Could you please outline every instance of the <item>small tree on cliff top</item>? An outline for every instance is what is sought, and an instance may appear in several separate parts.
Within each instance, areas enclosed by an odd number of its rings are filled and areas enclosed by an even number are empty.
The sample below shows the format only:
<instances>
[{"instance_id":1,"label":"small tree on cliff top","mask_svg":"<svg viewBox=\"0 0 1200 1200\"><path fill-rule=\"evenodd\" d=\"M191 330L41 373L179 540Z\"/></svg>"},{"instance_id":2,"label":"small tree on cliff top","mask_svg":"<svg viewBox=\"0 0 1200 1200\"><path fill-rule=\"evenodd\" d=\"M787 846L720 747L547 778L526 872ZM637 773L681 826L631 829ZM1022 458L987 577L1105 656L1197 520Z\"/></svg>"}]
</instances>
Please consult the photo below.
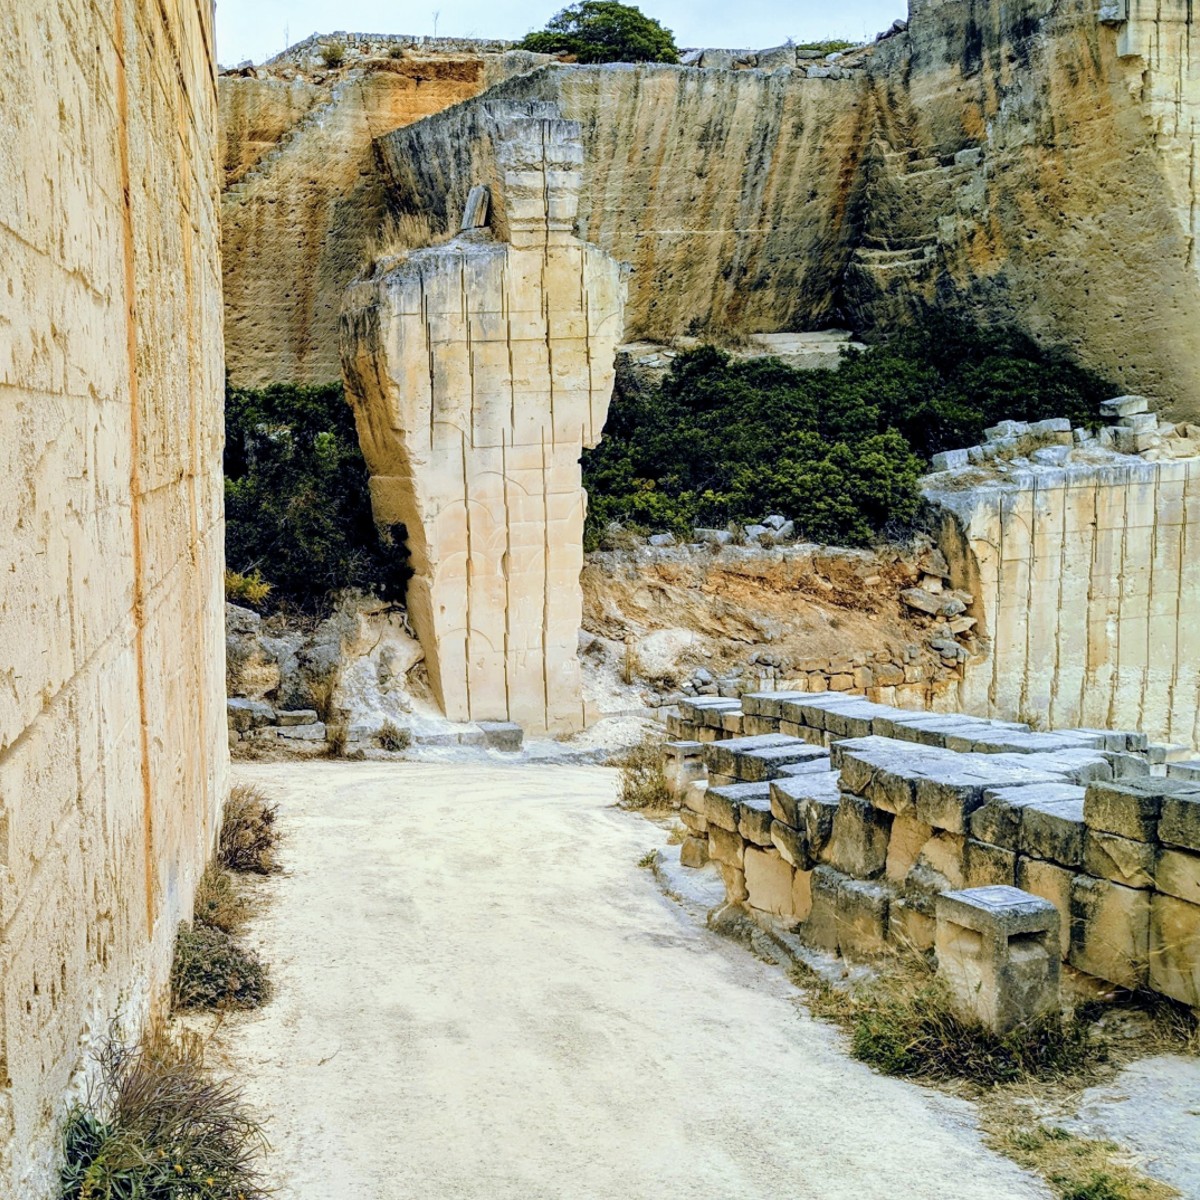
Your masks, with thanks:
<instances>
[{"instance_id":1,"label":"small tree on cliff top","mask_svg":"<svg viewBox=\"0 0 1200 1200\"><path fill-rule=\"evenodd\" d=\"M678 63L678 52L672 33L657 21L644 15L638 8L611 0L582 0L561 11L548 22L545 30L528 34L519 45L524 49L542 53L574 55L580 63L637 62Z\"/></svg>"}]
</instances>

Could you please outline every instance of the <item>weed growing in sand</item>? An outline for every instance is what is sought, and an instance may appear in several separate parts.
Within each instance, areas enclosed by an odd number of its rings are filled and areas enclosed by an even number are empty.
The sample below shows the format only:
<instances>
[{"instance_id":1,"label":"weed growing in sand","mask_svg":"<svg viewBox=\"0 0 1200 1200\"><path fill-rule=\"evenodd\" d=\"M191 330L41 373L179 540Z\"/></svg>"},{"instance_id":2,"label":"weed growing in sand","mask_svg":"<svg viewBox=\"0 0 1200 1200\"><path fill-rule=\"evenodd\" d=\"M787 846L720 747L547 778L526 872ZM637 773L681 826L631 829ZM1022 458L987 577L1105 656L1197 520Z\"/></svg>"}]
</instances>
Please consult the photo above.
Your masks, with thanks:
<instances>
[{"instance_id":1,"label":"weed growing in sand","mask_svg":"<svg viewBox=\"0 0 1200 1200\"><path fill-rule=\"evenodd\" d=\"M389 720L386 720L376 736L379 745L383 750L395 753L404 751L412 745L412 735L408 729L402 729Z\"/></svg>"},{"instance_id":2,"label":"weed growing in sand","mask_svg":"<svg viewBox=\"0 0 1200 1200\"><path fill-rule=\"evenodd\" d=\"M650 849L638 860L637 864L640 868L647 869L653 869L657 863L658 853L657 849Z\"/></svg>"},{"instance_id":3,"label":"weed growing in sand","mask_svg":"<svg viewBox=\"0 0 1200 1200\"><path fill-rule=\"evenodd\" d=\"M266 966L255 953L230 934L210 926L183 924L178 931L171 974L172 1008L177 1011L201 1009L246 1009L258 1007L270 998L271 988Z\"/></svg>"},{"instance_id":4,"label":"weed growing in sand","mask_svg":"<svg viewBox=\"0 0 1200 1200\"><path fill-rule=\"evenodd\" d=\"M205 1069L199 1038L171 1040L159 1032L132 1047L112 1038L99 1053L99 1080L69 1114L64 1133L60 1194L62 1200L260 1200L269 1194L260 1160L268 1147L262 1127L253 1119L236 1085L215 1078Z\"/></svg>"},{"instance_id":5,"label":"weed growing in sand","mask_svg":"<svg viewBox=\"0 0 1200 1200\"><path fill-rule=\"evenodd\" d=\"M269 874L279 871L277 852L280 835L276 825L277 807L258 789L248 785L237 785L231 791L225 805L217 853L217 863L230 871Z\"/></svg>"},{"instance_id":6,"label":"weed growing in sand","mask_svg":"<svg viewBox=\"0 0 1200 1200\"><path fill-rule=\"evenodd\" d=\"M206 869L198 885L194 900L194 920L197 925L218 929L228 934L237 933L245 924L250 914L249 902L239 889L233 875L214 861Z\"/></svg>"},{"instance_id":7,"label":"weed growing in sand","mask_svg":"<svg viewBox=\"0 0 1200 1200\"><path fill-rule=\"evenodd\" d=\"M621 771L619 802L621 807L638 811L667 811L675 807L662 764L662 741L652 738L611 759L609 765L618 767Z\"/></svg>"}]
</instances>

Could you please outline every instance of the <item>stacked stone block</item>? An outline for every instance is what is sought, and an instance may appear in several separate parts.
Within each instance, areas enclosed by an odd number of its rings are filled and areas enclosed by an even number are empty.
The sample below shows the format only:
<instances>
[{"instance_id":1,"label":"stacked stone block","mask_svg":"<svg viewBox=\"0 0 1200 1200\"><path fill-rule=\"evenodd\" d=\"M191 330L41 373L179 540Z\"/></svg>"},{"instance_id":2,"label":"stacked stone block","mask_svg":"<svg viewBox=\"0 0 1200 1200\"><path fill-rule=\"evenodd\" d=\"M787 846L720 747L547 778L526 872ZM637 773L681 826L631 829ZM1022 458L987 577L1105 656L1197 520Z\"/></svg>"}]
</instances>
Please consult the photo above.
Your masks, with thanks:
<instances>
[{"instance_id":1,"label":"stacked stone block","mask_svg":"<svg viewBox=\"0 0 1200 1200\"><path fill-rule=\"evenodd\" d=\"M1039 944L1053 945L1055 961L1124 988L1150 988L1187 1004L1200 1007L1200 781L1165 777L1145 737L1139 733L1088 729L1035 732L1020 724L947 714L911 713L846 695L778 693L744 696L741 705L709 696L685 703L676 722L698 734L684 746L693 768L682 794L686 864L716 863L731 901L791 923L811 945L855 960L903 947L931 950L938 926L939 896L982 889L1015 889L1052 907L1058 916L1038 929ZM701 760L708 778L697 781Z\"/></svg>"}]
</instances>

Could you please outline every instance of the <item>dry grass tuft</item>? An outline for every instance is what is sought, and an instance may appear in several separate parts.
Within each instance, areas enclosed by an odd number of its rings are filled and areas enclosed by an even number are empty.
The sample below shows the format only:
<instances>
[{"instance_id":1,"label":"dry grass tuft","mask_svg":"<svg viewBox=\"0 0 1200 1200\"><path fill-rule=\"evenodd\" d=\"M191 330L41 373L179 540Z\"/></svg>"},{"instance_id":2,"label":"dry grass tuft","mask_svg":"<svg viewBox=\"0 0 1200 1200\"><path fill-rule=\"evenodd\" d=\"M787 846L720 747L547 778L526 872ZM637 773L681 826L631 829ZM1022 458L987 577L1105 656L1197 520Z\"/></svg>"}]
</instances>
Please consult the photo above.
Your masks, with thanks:
<instances>
[{"instance_id":1,"label":"dry grass tuft","mask_svg":"<svg viewBox=\"0 0 1200 1200\"><path fill-rule=\"evenodd\" d=\"M246 947L235 937L217 928L183 924L177 934L171 976L172 1009L176 1011L203 1009L210 1010L257 1008L270 998L271 988L266 966L253 951Z\"/></svg>"},{"instance_id":2,"label":"dry grass tuft","mask_svg":"<svg viewBox=\"0 0 1200 1200\"><path fill-rule=\"evenodd\" d=\"M954 1011L945 985L916 961L855 991L840 989L798 967L793 976L805 990L813 1013L835 1023L848 1032L853 1056L886 1074L937 1081L966 1080L982 1086L1034 1079L1042 1080L1068 1078L1096 1063L1106 1061L1107 1047L1093 1032L1091 1023L1076 1016L1054 1013L1026 1023L1002 1036L963 1019Z\"/></svg>"},{"instance_id":3,"label":"dry grass tuft","mask_svg":"<svg viewBox=\"0 0 1200 1200\"><path fill-rule=\"evenodd\" d=\"M244 926L250 915L250 905L247 899L240 891L232 874L213 861L206 869L198 884L194 902L194 920L196 924L217 929L229 934L237 933Z\"/></svg>"},{"instance_id":4,"label":"dry grass tuft","mask_svg":"<svg viewBox=\"0 0 1200 1200\"><path fill-rule=\"evenodd\" d=\"M1120 1160L1121 1148L1111 1142L1080 1138L1059 1127L1039 1125L1032 1127L1011 1129L991 1135L992 1146L1025 1168L1040 1173L1062 1200L1170 1200L1180 1194L1167 1184L1149 1178Z\"/></svg>"},{"instance_id":5,"label":"dry grass tuft","mask_svg":"<svg viewBox=\"0 0 1200 1200\"><path fill-rule=\"evenodd\" d=\"M621 771L619 805L630 810L646 812L666 812L674 809L675 805L667 784L662 761L662 740L652 738L609 760L609 765L618 767Z\"/></svg>"},{"instance_id":6,"label":"dry grass tuft","mask_svg":"<svg viewBox=\"0 0 1200 1200\"><path fill-rule=\"evenodd\" d=\"M235 785L226 801L216 858L219 865L231 871L270 875L281 869L276 856L280 835L276 826L277 808L259 789L248 785Z\"/></svg>"},{"instance_id":7,"label":"dry grass tuft","mask_svg":"<svg viewBox=\"0 0 1200 1200\"><path fill-rule=\"evenodd\" d=\"M412 745L412 736L410 730L401 728L386 719L376 736L378 744L383 750L395 753L404 751Z\"/></svg>"},{"instance_id":8,"label":"dry grass tuft","mask_svg":"<svg viewBox=\"0 0 1200 1200\"><path fill-rule=\"evenodd\" d=\"M60 1200L234 1200L263 1200L269 1193L261 1163L268 1144L262 1129L247 1109L239 1087L213 1077L204 1067L201 1043L195 1038L172 1040L160 1032L151 1034L139 1046L127 1046L113 1037L100 1052L98 1081L69 1115L64 1134L64 1160L60 1180Z\"/></svg>"}]
</instances>

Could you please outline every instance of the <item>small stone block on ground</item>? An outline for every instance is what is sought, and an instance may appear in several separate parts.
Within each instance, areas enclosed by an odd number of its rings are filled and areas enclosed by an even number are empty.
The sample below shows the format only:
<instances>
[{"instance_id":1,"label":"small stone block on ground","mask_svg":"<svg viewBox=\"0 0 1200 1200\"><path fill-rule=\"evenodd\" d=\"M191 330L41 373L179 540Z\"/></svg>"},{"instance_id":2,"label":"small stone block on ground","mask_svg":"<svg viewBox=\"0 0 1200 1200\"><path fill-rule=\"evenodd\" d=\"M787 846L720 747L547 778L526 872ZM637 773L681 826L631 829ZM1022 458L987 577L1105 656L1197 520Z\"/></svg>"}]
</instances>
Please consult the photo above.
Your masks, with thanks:
<instances>
[{"instance_id":1,"label":"small stone block on ground","mask_svg":"<svg viewBox=\"0 0 1200 1200\"><path fill-rule=\"evenodd\" d=\"M680 861L682 866L692 868L701 868L709 862L709 851L707 838L691 836L684 839L680 849Z\"/></svg>"},{"instance_id":2,"label":"small stone block on ground","mask_svg":"<svg viewBox=\"0 0 1200 1200\"><path fill-rule=\"evenodd\" d=\"M519 724L509 721L481 721L476 723L484 735L485 743L488 748L508 753L520 752L523 742L523 729Z\"/></svg>"}]
</instances>

